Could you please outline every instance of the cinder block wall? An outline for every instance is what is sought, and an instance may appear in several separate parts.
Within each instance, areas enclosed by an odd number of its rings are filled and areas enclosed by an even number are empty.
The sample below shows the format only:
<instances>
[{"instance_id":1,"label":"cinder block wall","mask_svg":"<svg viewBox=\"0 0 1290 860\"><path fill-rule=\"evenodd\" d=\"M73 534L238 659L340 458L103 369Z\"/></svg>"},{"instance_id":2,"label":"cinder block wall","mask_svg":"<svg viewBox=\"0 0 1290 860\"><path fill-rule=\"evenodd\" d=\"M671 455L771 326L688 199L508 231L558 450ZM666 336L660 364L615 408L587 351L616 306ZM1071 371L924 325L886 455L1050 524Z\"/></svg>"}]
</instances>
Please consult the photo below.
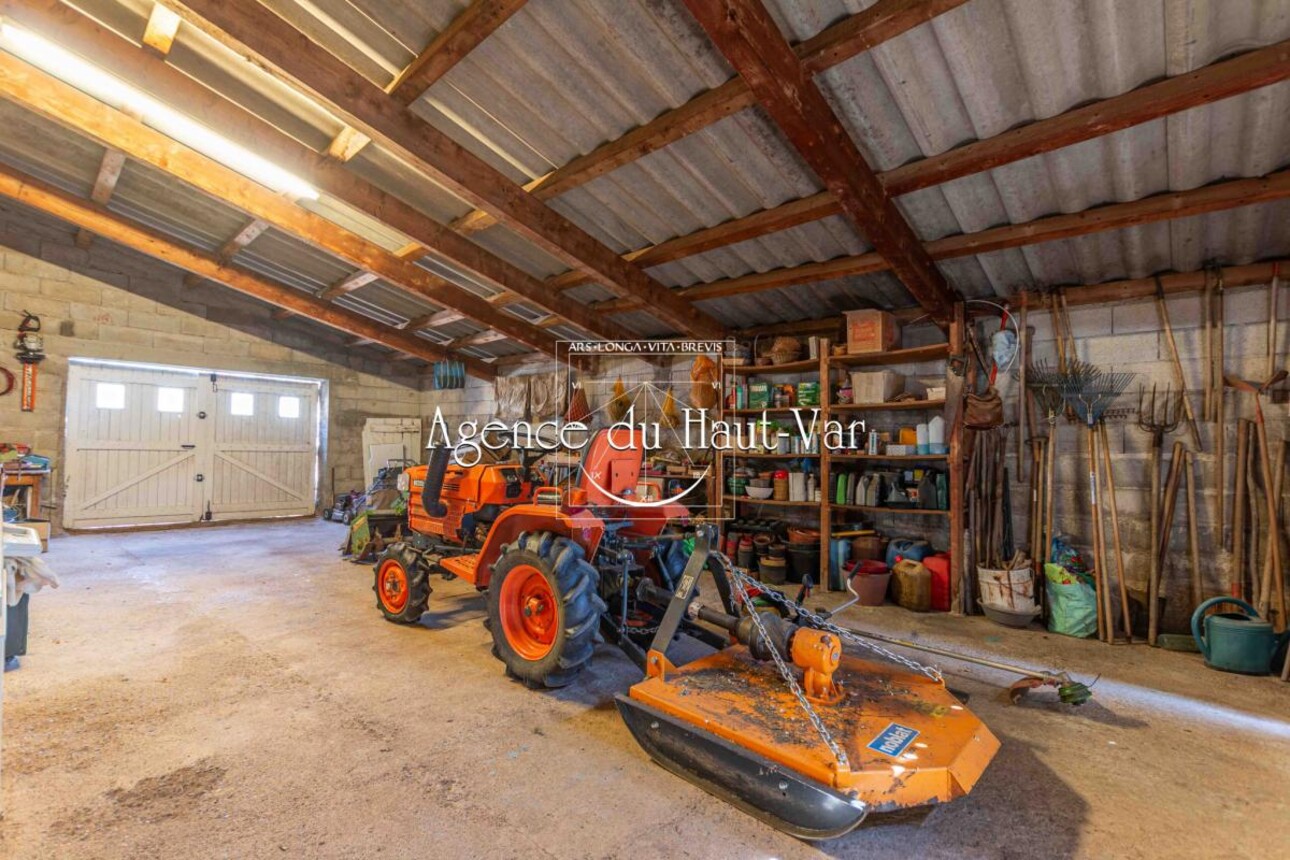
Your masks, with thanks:
<instances>
[{"instance_id":1,"label":"cinder block wall","mask_svg":"<svg viewBox=\"0 0 1290 860\"><path fill-rule=\"evenodd\" d=\"M1146 591L1149 562L1150 435L1136 426L1137 386L1177 389L1166 336L1162 333L1154 300L1070 308L1070 325L1077 340L1076 355L1106 370L1136 373L1128 392L1115 405L1118 412L1107 423L1130 589ZM1232 559L1227 549L1231 533L1232 487L1234 482L1237 419L1255 417L1251 396L1228 389L1225 395L1226 536L1219 536L1219 521L1215 422L1199 421L1203 448L1195 459L1201 573L1206 597L1228 593ZM1268 287L1229 288L1225 298L1225 372L1247 379L1262 380L1268 378ZM1062 420L1057 425L1058 464L1056 524L1092 559L1092 523L1084 427ZM1200 420L1205 359L1200 294L1190 293L1166 299L1187 383L1187 396ZM1180 490L1164 580L1168 603L1166 623L1169 629L1184 630L1191 609L1185 485ZM1030 312L1028 322L1033 332L1032 359L1056 361L1056 343L1048 313ZM1023 482L1013 473L1014 530L1020 542L1028 532L1029 466ZM1272 457L1287 435L1287 407L1263 400ZM1274 370L1285 367L1290 338L1289 305L1282 290ZM1162 457L1162 482L1169 466L1174 441L1181 440L1189 450L1194 448L1184 420L1176 432L1166 437ZM1017 383L1008 377L999 383L1009 422L1016 421ZM1009 471L1015 473L1015 457L1009 456ZM1110 542L1110 517L1106 514L1106 530ZM1014 428L1010 443L1015 445L1018 435ZM1046 423L1036 432L1046 435Z\"/></svg>"},{"instance_id":2,"label":"cinder block wall","mask_svg":"<svg viewBox=\"0 0 1290 860\"><path fill-rule=\"evenodd\" d=\"M48 358L39 366L39 393L35 412L20 412L18 390L0 400L0 440L30 444L37 452L54 456L56 466L45 501L55 525L60 521L65 458L63 434L68 357L112 359L315 378L325 380L326 431L320 489L324 496L331 490L333 470L338 491L363 484L361 433L367 416L417 416L422 414L421 378L406 365L376 361L371 350L347 350L341 334L330 335L305 322L272 320L269 306L209 282L188 289L181 284L183 272L96 238L88 249L77 248L67 226L3 203L0 207L0 336L0 364L17 373L13 345L23 309L40 315Z\"/></svg>"}]
</instances>

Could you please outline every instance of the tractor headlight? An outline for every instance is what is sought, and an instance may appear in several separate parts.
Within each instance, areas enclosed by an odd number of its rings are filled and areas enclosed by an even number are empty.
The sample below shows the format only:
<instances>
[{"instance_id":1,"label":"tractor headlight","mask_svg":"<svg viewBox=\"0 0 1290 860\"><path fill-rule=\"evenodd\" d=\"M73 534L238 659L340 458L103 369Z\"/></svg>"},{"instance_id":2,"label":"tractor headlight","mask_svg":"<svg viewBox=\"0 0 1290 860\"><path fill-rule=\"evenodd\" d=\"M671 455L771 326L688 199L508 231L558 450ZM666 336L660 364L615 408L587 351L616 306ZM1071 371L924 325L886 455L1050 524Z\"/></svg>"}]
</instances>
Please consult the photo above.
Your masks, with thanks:
<instances>
[{"instance_id":1,"label":"tractor headlight","mask_svg":"<svg viewBox=\"0 0 1290 860\"><path fill-rule=\"evenodd\" d=\"M397 489L401 492L408 492L410 488L410 478L408 472L404 471L399 474L396 480Z\"/></svg>"}]
</instances>

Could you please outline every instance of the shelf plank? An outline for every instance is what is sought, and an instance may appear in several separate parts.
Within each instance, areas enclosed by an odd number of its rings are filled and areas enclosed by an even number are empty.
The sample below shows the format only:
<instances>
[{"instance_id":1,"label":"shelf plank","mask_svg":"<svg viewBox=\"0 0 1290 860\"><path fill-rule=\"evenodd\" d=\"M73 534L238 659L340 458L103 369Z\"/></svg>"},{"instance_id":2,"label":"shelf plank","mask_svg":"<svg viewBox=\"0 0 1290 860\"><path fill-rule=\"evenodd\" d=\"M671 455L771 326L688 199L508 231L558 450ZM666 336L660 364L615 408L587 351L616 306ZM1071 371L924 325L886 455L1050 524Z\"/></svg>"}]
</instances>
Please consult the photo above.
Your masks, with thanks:
<instances>
[{"instance_id":1,"label":"shelf plank","mask_svg":"<svg viewBox=\"0 0 1290 860\"><path fill-rule=\"evenodd\" d=\"M819 507L822 503L818 502L798 501L777 501L770 499L764 500L760 500L745 496L727 496L737 504L752 505L768 505L788 507Z\"/></svg>"},{"instance_id":2,"label":"shelf plank","mask_svg":"<svg viewBox=\"0 0 1290 860\"><path fill-rule=\"evenodd\" d=\"M836 404L829 407L830 412L888 411L927 410L942 409L947 401L941 400L918 400L887 403L865 404Z\"/></svg>"},{"instance_id":3,"label":"shelf plank","mask_svg":"<svg viewBox=\"0 0 1290 860\"><path fill-rule=\"evenodd\" d=\"M950 511L946 510L929 510L913 508L906 509L898 508L840 504L830 504L831 509L838 510L882 514L925 516L934 516L949 517Z\"/></svg>"},{"instance_id":4,"label":"shelf plank","mask_svg":"<svg viewBox=\"0 0 1290 860\"><path fill-rule=\"evenodd\" d=\"M805 459L817 459L821 456L818 454L754 454L741 452L737 454L731 453L724 453L723 457L728 460L753 459L780 459L784 460Z\"/></svg>"},{"instance_id":5,"label":"shelf plank","mask_svg":"<svg viewBox=\"0 0 1290 860\"><path fill-rule=\"evenodd\" d=\"M815 409L819 409L823 410L823 406L799 406L795 407L779 407L753 408L730 410L725 410L724 415L755 417L764 413L773 414L786 414L791 413L794 409L798 409L807 411Z\"/></svg>"},{"instance_id":6,"label":"shelf plank","mask_svg":"<svg viewBox=\"0 0 1290 860\"><path fill-rule=\"evenodd\" d=\"M876 366L923 362L944 359L949 356L949 344L935 344L927 346L873 353L854 354L829 357L830 365L851 367L864 366Z\"/></svg>"},{"instance_id":7,"label":"shelf plank","mask_svg":"<svg viewBox=\"0 0 1290 860\"><path fill-rule=\"evenodd\" d=\"M948 459L948 454L900 455L839 454L831 454L831 459L853 461L890 461L911 462L920 461L929 462L944 461Z\"/></svg>"},{"instance_id":8,"label":"shelf plank","mask_svg":"<svg viewBox=\"0 0 1290 860\"><path fill-rule=\"evenodd\" d=\"M740 365L736 366L722 365L722 371L739 375L754 375L797 374L819 372L819 359L806 359L800 361L777 365Z\"/></svg>"}]
</instances>

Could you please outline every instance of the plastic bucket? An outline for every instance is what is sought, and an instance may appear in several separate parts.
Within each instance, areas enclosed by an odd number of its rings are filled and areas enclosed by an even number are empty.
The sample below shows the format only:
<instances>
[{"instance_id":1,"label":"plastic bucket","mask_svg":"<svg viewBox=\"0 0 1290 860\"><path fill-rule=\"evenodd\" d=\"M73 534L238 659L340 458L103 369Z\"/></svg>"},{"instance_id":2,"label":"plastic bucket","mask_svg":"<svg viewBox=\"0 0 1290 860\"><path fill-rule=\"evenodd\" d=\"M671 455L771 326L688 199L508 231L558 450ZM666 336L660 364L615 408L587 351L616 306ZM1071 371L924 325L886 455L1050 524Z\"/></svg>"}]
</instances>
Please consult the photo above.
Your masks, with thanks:
<instances>
[{"instance_id":1,"label":"plastic bucket","mask_svg":"<svg viewBox=\"0 0 1290 860\"><path fill-rule=\"evenodd\" d=\"M978 566L978 582L980 599L982 603L996 607L1024 613L1032 611L1035 606L1035 586L1033 572L1029 567L1011 570L990 569Z\"/></svg>"},{"instance_id":2,"label":"plastic bucket","mask_svg":"<svg viewBox=\"0 0 1290 860\"><path fill-rule=\"evenodd\" d=\"M769 584L780 585L786 583L786 563L784 559L767 557L759 560L759 578Z\"/></svg>"},{"instance_id":3,"label":"plastic bucket","mask_svg":"<svg viewBox=\"0 0 1290 860\"><path fill-rule=\"evenodd\" d=\"M819 580L820 562L820 545L816 544L787 544L787 557L790 569L790 582L801 582L804 576L811 576L813 580Z\"/></svg>"},{"instance_id":4,"label":"plastic bucket","mask_svg":"<svg viewBox=\"0 0 1290 860\"><path fill-rule=\"evenodd\" d=\"M884 604L891 577L889 572L883 573L858 573L852 576L851 584L853 589L859 598L858 603L863 606L880 606Z\"/></svg>"},{"instance_id":5,"label":"plastic bucket","mask_svg":"<svg viewBox=\"0 0 1290 860\"><path fill-rule=\"evenodd\" d=\"M851 559L869 559L880 560L885 559L888 541L886 537L879 535L866 535L853 538L851 542Z\"/></svg>"}]
</instances>

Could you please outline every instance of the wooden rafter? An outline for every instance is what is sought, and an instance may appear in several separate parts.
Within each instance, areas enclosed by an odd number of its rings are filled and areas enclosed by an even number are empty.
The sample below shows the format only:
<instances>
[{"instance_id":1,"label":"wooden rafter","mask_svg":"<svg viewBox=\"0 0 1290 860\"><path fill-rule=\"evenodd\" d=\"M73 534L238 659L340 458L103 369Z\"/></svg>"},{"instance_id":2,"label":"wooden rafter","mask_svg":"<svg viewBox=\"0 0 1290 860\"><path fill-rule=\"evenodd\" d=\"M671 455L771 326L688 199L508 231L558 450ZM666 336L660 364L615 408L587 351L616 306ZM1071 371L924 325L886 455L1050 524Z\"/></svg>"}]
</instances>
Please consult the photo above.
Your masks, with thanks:
<instances>
[{"instance_id":1,"label":"wooden rafter","mask_svg":"<svg viewBox=\"0 0 1290 860\"><path fill-rule=\"evenodd\" d=\"M128 221L87 200L73 197L41 181L5 166L0 166L0 195L63 220L75 226L205 278L219 282L241 292L341 331L369 338L374 342L432 361L450 357L446 352L421 338L396 330L363 316L314 299L298 290L274 283L222 261L212 254L182 245L166 235ZM464 357L450 356L466 362L471 374L486 379L495 377L495 370L487 364Z\"/></svg>"},{"instance_id":2,"label":"wooden rafter","mask_svg":"<svg viewBox=\"0 0 1290 860\"><path fill-rule=\"evenodd\" d=\"M460 337L453 340L446 345L446 349L458 349L465 346L478 345L483 345L508 339L503 333L492 331L483 331Z\"/></svg>"},{"instance_id":3,"label":"wooden rafter","mask_svg":"<svg viewBox=\"0 0 1290 860\"><path fill-rule=\"evenodd\" d=\"M91 191L91 199L103 206L107 205L115 190L125 163L125 155L119 151L111 148L105 148ZM75 246L85 249L92 244L93 234L84 230L79 230L75 238Z\"/></svg>"},{"instance_id":4,"label":"wooden rafter","mask_svg":"<svg viewBox=\"0 0 1290 860\"><path fill-rule=\"evenodd\" d=\"M834 112L760 0L685 0L685 4L798 152L838 199L846 215L886 260L913 297L937 320L949 320L956 296Z\"/></svg>"},{"instance_id":5,"label":"wooden rafter","mask_svg":"<svg viewBox=\"0 0 1290 860\"><path fill-rule=\"evenodd\" d=\"M341 129L329 145L326 151L328 156L342 162L348 162L370 143L370 138L347 126Z\"/></svg>"},{"instance_id":6,"label":"wooden rafter","mask_svg":"<svg viewBox=\"0 0 1290 860\"><path fill-rule=\"evenodd\" d=\"M337 162L306 147L195 80L142 51L79 12L55 0L0 0L0 9L18 23L43 34L134 85L201 118L212 127L356 209L412 237L424 247L418 253L399 251L400 258L410 260L427 249L456 268L500 289L507 290L598 335L609 338L629 337L623 328L604 318L593 315L585 305L560 296L542 281L447 228L401 200L372 185Z\"/></svg>"},{"instance_id":7,"label":"wooden rafter","mask_svg":"<svg viewBox=\"0 0 1290 860\"><path fill-rule=\"evenodd\" d=\"M154 4L151 10L142 39L143 45L160 57L164 57L169 54L181 22L180 18L169 9L159 4Z\"/></svg>"},{"instance_id":8,"label":"wooden rafter","mask_svg":"<svg viewBox=\"0 0 1290 860\"><path fill-rule=\"evenodd\" d=\"M945 260L1040 243L1290 198L1290 171L1282 171L1263 177L1228 181L1182 192L1167 192L1138 200L1105 205L1074 213L1050 216L1025 223L997 227L974 233L947 236L924 245L933 260ZM761 272L685 287L679 291L693 301L747 294L801 284L884 271L890 267L880 255L874 252ZM616 299L594 305L603 312L631 311L636 306Z\"/></svg>"},{"instance_id":9,"label":"wooden rafter","mask_svg":"<svg viewBox=\"0 0 1290 860\"><path fill-rule=\"evenodd\" d=\"M239 251L251 243L269 228L269 222L259 218L252 218L232 237L219 248L217 254L221 259L230 260L234 258Z\"/></svg>"},{"instance_id":10,"label":"wooden rafter","mask_svg":"<svg viewBox=\"0 0 1290 860\"><path fill-rule=\"evenodd\" d=\"M526 185L531 194L545 200L581 185L670 144L755 104L756 98L743 80L739 76L695 96L685 103L636 128ZM793 48L811 73L817 73L901 34L963 4L967 0L880 0L871 7L847 18ZM455 221L453 227L469 235L496 222L487 213L477 210Z\"/></svg>"},{"instance_id":11,"label":"wooden rafter","mask_svg":"<svg viewBox=\"0 0 1290 860\"><path fill-rule=\"evenodd\" d=\"M0 96L165 172L310 244L366 270L376 272L392 284L440 304L452 305L487 327L496 327L538 350L555 350L555 338L497 309L471 293L452 284L317 215L310 212L216 162L185 147L136 120L30 66L12 55L0 53Z\"/></svg>"},{"instance_id":12,"label":"wooden rafter","mask_svg":"<svg viewBox=\"0 0 1290 860\"><path fill-rule=\"evenodd\" d=\"M573 267L584 269L613 290L642 299L650 306L650 312L684 332L704 336L719 336L724 330L720 324L633 266L578 226L524 191L492 166L416 116L264 6L256 3L227 3L222 0L166 0L180 14L239 55L301 91L431 179L471 205L488 210L506 226Z\"/></svg>"},{"instance_id":13,"label":"wooden rafter","mask_svg":"<svg viewBox=\"0 0 1290 860\"><path fill-rule=\"evenodd\" d=\"M323 290L317 297L323 300L328 301L356 290L377 279L378 275L372 272L360 270L348 275Z\"/></svg>"},{"instance_id":14,"label":"wooden rafter","mask_svg":"<svg viewBox=\"0 0 1290 860\"><path fill-rule=\"evenodd\" d=\"M1181 111L1244 93L1290 78L1290 42L1283 42L1211 64L1195 71L1145 85L1126 93L1074 108L1070 111L878 174L888 193L898 196L1104 135ZM647 268L843 213L840 205L830 191L824 191L627 253L625 258ZM576 269L548 280L557 289L567 289L592 280Z\"/></svg>"},{"instance_id":15,"label":"wooden rafter","mask_svg":"<svg viewBox=\"0 0 1290 860\"><path fill-rule=\"evenodd\" d=\"M525 0L473 0L385 89L392 97L407 106L466 56L504 22L524 5ZM328 155L341 161L349 161L371 142L370 138L353 128L345 126L328 147Z\"/></svg>"},{"instance_id":16,"label":"wooden rafter","mask_svg":"<svg viewBox=\"0 0 1290 860\"><path fill-rule=\"evenodd\" d=\"M385 90L392 98L405 105L410 104L480 44L524 5L525 0L473 0L422 52Z\"/></svg>"},{"instance_id":17,"label":"wooden rafter","mask_svg":"<svg viewBox=\"0 0 1290 860\"><path fill-rule=\"evenodd\" d=\"M453 311L438 311L408 320L401 328L407 330L414 331L426 328L431 328L445 323L438 321L448 314L455 314L452 321L462 318L462 316Z\"/></svg>"}]
</instances>

